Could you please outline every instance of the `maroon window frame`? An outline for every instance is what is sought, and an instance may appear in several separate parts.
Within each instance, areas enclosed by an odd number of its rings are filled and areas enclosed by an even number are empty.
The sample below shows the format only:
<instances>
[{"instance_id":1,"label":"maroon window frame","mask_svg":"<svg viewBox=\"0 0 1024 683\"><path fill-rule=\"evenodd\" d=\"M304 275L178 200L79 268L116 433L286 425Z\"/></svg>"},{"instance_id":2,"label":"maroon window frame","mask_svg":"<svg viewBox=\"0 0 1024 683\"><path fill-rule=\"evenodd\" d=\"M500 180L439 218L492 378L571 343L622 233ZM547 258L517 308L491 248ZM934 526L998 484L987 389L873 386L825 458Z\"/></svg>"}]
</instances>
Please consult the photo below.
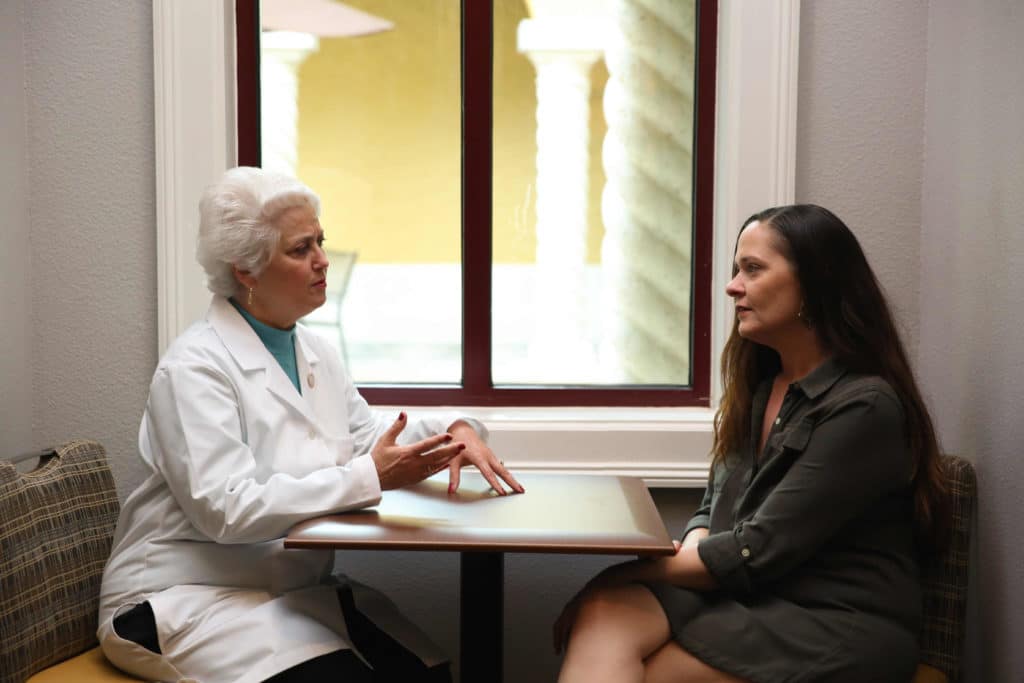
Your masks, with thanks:
<instances>
[{"instance_id":1,"label":"maroon window frame","mask_svg":"<svg viewBox=\"0 0 1024 683\"><path fill-rule=\"evenodd\" d=\"M462 0L462 214L463 287L462 385L360 385L360 393L372 404L498 406L709 406L712 363L710 333L716 56L718 0L697 0L697 35L694 179L694 234L692 274L691 377L690 386L493 386L491 375L492 138L493 80L492 57L493 2ZM238 131L238 164L260 166L259 0L236 0Z\"/></svg>"}]
</instances>

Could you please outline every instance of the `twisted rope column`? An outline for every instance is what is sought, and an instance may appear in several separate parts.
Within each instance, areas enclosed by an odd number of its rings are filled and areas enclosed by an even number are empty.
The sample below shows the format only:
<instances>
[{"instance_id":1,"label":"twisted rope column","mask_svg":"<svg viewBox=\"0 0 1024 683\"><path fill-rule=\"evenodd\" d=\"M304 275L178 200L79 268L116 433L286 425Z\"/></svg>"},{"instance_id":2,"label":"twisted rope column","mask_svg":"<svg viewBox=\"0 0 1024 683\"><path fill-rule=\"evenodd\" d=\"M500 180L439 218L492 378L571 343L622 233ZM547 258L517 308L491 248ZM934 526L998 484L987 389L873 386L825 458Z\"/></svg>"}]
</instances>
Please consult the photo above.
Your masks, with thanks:
<instances>
[{"instance_id":1,"label":"twisted rope column","mask_svg":"<svg viewBox=\"0 0 1024 683\"><path fill-rule=\"evenodd\" d=\"M642 384L683 384L689 382L692 216L692 172L695 21L694 0L610 0L611 17L605 55L610 77L603 100L608 129L602 150L607 182L602 197L602 214L606 232L602 246L603 311L601 361L609 381Z\"/></svg>"}]
</instances>

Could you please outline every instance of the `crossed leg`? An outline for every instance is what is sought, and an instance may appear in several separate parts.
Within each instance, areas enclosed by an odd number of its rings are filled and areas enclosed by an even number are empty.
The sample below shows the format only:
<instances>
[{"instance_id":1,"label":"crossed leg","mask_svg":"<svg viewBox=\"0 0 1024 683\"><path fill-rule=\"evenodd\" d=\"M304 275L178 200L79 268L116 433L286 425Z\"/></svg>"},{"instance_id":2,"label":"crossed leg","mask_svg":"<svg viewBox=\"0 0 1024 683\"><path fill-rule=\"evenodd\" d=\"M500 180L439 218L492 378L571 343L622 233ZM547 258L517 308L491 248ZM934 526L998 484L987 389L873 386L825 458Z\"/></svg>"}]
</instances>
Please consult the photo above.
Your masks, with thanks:
<instances>
[{"instance_id":1,"label":"crossed leg","mask_svg":"<svg viewBox=\"0 0 1024 683\"><path fill-rule=\"evenodd\" d=\"M742 680L711 667L684 650L670 638L669 623L661 605L647 588L637 583L597 591L585 599L576 616L558 683L599 683L603 682L672 683L742 683Z\"/></svg>"},{"instance_id":2,"label":"crossed leg","mask_svg":"<svg viewBox=\"0 0 1024 683\"><path fill-rule=\"evenodd\" d=\"M691 654L674 641L669 641L646 660L644 683L745 683L744 679L728 674L712 667Z\"/></svg>"}]
</instances>

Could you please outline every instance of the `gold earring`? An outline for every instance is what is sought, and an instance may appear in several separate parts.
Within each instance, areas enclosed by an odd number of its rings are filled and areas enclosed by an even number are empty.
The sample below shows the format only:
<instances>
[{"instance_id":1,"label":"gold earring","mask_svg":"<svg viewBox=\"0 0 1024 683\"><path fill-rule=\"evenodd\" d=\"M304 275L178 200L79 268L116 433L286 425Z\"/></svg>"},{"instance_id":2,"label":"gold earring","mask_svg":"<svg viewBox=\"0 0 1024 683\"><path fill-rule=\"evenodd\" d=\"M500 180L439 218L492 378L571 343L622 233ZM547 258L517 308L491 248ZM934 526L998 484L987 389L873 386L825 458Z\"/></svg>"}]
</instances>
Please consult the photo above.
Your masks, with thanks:
<instances>
[{"instance_id":1,"label":"gold earring","mask_svg":"<svg viewBox=\"0 0 1024 683\"><path fill-rule=\"evenodd\" d=\"M248 306L252 306L254 297L254 289L250 287L248 290L247 303Z\"/></svg>"}]
</instances>

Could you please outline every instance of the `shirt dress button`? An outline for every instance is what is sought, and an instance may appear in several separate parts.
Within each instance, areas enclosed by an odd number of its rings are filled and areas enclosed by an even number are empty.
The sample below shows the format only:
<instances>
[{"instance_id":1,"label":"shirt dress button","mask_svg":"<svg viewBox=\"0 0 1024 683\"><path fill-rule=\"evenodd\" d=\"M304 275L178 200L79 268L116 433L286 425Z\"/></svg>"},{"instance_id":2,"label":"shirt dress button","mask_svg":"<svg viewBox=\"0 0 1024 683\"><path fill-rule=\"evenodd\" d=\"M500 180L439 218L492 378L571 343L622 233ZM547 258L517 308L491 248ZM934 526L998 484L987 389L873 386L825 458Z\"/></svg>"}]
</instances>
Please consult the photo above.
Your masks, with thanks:
<instances>
[{"instance_id":1,"label":"shirt dress button","mask_svg":"<svg viewBox=\"0 0 1024 683\"><path fill-rule=\"evenodd\" d=\"M311 441L312 440L316 438L316 434L315 430L311 428L308 433L308 437Z\"/></svg>"},{"instance_id":2,"label":"shirt dress button","mask_svg":"<svg viewBox=\"0 0 1024 683\"><path fill-rule=\"evenodd\" d=\"M745 558L749 558L751 554L751 550L747 547L745 547L741 549L741 556Z\"/></svg>"},{"instance_id":3,"label":"shirt dress button","mask_svg":"<svg viewBox=\"0 0 1024 683\"><path fill-rule=\"evenodd\" d=\"M781 418L777 417L775 421L775 425L777 425L781 424Z\"/></svg>"}]
</instances>

